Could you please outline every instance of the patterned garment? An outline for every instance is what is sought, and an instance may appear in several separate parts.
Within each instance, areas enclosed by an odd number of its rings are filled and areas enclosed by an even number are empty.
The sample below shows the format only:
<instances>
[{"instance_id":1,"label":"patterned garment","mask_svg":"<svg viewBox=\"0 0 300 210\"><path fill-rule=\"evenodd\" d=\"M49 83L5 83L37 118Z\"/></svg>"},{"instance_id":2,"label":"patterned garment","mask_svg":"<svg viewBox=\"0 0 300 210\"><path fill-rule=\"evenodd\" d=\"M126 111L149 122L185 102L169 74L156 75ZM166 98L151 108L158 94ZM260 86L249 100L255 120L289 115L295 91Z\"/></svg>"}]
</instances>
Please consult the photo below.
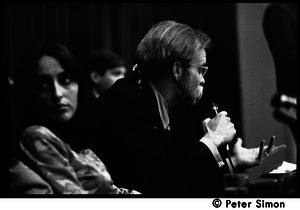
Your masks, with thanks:
<instances>
[{"instance_id":1,"label":"patterned garment","mask_svg":"<svg viewBox=\"0 0 300 210\"><path fill-rule=\"evenodd\" d=\"M20 141L21 148L32 163L37 172L53 189L54 193L61 194L139 194L138 192L116 187L113 182L105 166L99 158L89 149L83 150L78 153L74 152L70 147L56 136L47 128L40 126L31 126L26 129L23 134Z\"/></svg>"},{"instance_id":2,"label":"patterned garment","mask_svg":"<svg viewBox=\"0 0 300 210\"><path fill-rule=\"evenodd\" d=\"M44 180L36 173L24 164L23 162L13 158L10 160L9 175L9 188L8 190L9 194L13 195L28 194L53 194L53 192L49 184Z\"/></svg>"}]
</instances>

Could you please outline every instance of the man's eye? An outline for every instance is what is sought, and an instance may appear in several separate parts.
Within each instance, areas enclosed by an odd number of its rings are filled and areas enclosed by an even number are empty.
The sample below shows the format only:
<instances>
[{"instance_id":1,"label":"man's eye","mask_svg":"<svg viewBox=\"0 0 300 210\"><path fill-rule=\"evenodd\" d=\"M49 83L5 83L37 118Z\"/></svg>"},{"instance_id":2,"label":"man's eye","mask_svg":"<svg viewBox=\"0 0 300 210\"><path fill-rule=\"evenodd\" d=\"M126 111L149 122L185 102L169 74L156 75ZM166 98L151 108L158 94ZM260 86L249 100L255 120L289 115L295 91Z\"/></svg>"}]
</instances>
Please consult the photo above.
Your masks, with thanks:
<instances>
[{"instance_id":1,"label":"man's eye","mask_svg":"<svg viewBox=\"0 0 300 210\"><path fill-rule=\"evenodd\" d=\"M203 77L207 72L208 68L207 66L203 66L198 68L199 74L202 74Z\"/></svg>"}]
</instances>

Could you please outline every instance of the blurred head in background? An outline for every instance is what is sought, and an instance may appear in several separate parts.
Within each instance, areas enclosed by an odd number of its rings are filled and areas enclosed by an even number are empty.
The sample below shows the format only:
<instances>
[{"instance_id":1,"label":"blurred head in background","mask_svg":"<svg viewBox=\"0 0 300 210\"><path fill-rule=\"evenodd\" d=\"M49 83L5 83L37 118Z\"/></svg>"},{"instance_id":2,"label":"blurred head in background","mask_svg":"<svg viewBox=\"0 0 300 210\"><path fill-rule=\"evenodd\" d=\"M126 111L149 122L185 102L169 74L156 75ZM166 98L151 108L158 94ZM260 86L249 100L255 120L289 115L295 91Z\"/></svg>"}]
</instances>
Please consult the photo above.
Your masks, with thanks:
<instances>
[{"instance_id":1,"label":"blurred head in background","mask_svg":"<svg viewBox=\"0 0 300 210\"><path fill-rule=\"evenodd\" d=\"M124 62L118 55L111 51L104 49L99 49L91 52L87 59L87 72L94 95L98 97L112 85L117 80L124 77L126 73L126 68Z\"/></svg>"}]
</instances>

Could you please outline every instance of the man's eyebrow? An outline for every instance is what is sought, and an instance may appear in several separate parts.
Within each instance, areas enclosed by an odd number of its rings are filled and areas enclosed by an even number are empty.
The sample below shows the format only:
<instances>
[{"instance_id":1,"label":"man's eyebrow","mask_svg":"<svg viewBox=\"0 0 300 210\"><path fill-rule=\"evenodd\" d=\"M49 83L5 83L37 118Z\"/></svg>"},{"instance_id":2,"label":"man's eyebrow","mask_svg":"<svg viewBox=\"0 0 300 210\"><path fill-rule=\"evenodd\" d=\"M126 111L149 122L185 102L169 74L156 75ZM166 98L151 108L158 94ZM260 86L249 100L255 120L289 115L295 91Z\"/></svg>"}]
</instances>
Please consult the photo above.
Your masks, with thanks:
<instances>
[{"instance_id":1,"label":"man's eyebrow","mask_svg":"<svg viewBox=\"0 0 300 210\"><path fill-rule=\"evenodd\" d=\"M207 62L205 60L204 62L200 62L199 66L206 66L207 64Z\"/></svg>"}]
</instances>

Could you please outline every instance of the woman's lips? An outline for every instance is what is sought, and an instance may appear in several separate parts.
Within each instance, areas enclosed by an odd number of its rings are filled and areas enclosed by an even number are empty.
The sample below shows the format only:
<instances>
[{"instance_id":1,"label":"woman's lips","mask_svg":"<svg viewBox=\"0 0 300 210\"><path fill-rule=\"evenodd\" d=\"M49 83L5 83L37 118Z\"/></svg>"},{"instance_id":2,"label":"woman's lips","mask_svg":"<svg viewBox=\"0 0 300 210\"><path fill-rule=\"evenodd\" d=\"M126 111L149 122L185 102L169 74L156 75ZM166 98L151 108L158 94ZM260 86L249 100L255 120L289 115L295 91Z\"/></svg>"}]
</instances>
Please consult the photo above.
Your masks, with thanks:
<instances>
[{"instance_id":1,"label":"woman's lips","mask_svg":"<svg viewBox=\"0 0 300 210\"><path fill-rule=\"evenodd\" d=\"M55 111L63 111L67 109L69 109L69 105L65 104L57 104L59 105L55 105L53 109Z\"/></svg>"}]
</instances>

